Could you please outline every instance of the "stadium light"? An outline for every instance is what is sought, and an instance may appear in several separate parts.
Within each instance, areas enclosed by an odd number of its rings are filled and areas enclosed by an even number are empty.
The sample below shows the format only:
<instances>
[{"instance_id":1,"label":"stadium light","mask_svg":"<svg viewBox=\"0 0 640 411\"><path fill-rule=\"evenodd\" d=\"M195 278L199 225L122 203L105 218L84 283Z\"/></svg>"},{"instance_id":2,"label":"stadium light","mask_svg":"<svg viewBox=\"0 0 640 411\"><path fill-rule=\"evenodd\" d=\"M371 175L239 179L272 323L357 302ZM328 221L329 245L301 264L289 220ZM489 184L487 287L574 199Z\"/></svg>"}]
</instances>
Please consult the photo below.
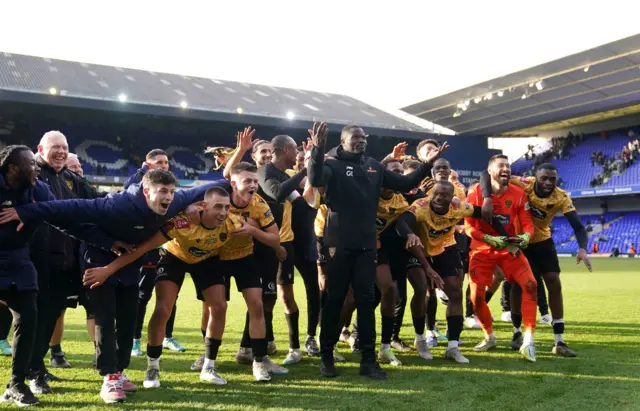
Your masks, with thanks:
<instances>
[{"instance_id":1,"label":"stadium light","mask_svg":"<svg viewBox=\"0 0 640 411\"><path fill-rule=\"evenodd\" d=\"M236 114L241 114L243 113L243 109L241 107L237 107L236 112L238 113Z\"/></svg>"},{"instance_id":2,"label":"stadium light","mask_svg":"<svg viewBox=\"0 0 640 411\"><path fill-rule=\"evenodd\" d=\"M189 106L188 105L186 101L181 101L180 103L180 107L184 109L185 109Z\"/></svg>"},{"instance_id":3,"label":"stadium light","mask_svg":"<svg viewBox=\"0 0 640 411\"><path fill-rule=\"evenodd\" d=\"M295 114L291 111L288 111L286 114L287 119L292 120L295 118Z\"/></svg>"},{"instance_id":4,"label":"stadium light","mask_svg":"<svg viewBox=\"0 0 640 411\"><path fill-rule=\"evenodd\" d=\"M533 81L532 83L529 83L529 87L532 88L534 85Z\"/></svg>"},{"instance_id":5,"label":"stadium light","mask_svg":"<svg viewBox=\"0 0 640 411\"><path fill-rule=\"evenodd\" d=\"M539 91L543 90L544 86L544 84L542 80L541 80L535 83L535 85L537 90Z\"/></svg>"},{"instance_id":6,"label":"stadium light","mask_svg":"<svg viewBox=\"0 0 640 411\"><path fill-rule=\"evenodd\" d=\"M480 97L476 97L473 101L477 104L481 102L482 99Z\"/></svg>"},{"instance_id":7,"label":"stadium light","mask_svg":"<svg viewBox=\"0 0 640 411\"><path fill-rule=\"evenodd\" d=\"M127 95L123 93L121 93L118 97L119 101L124 103L125 102L127 101Z\"/></svg>"},{"instance_id":8,"label":"stadium light","mask_svg":"<svg viewBox=\"0 0 640 411\"><path fill-rule=\"evenodd\" d=\"M589 66L588 66L584 68L584 72L588 72L590 68Z\"/></svg>"},{"instance_id":9,"label":"stadium light","mask_svg":"<svg viewBox=\"0 0 640 411\"><path fill-rule=\"evenodd\" d=\"M492 93L490 93L486 95L486 99L489 100L493 99L492 98Z\"/></svg>"},{"instance_id":10,"label":"stadium light","mask_svg":"<svg viewBox=\"0 0 640 411\"><path fill-rule=\"evenodd\" d=\"M55 87L51 87L50 89L49 87L49 93L53 95L56 95L58 92L56 88Z\"/></svg>"},{"instance_id":11,"label":"stadium light","mask_svg":"<svg viewBox=\"0 0 640 411\"><path fill-rule=\"evenodd\" d=\"M527 98L528 97L527 93L525 93L521 96L521 100L522 98L523 100Z\"/></svg>"},{"instance_id":12,"label":"stadium light","mask_svg":"<svg viewBox=\"0 0 640 411\"><path fill-rule=\"evenodd\" d=\"M500 91L497 93L498 97L502 97L504 94L504 92L502 91Z\"/></svg>"}]
</instances>

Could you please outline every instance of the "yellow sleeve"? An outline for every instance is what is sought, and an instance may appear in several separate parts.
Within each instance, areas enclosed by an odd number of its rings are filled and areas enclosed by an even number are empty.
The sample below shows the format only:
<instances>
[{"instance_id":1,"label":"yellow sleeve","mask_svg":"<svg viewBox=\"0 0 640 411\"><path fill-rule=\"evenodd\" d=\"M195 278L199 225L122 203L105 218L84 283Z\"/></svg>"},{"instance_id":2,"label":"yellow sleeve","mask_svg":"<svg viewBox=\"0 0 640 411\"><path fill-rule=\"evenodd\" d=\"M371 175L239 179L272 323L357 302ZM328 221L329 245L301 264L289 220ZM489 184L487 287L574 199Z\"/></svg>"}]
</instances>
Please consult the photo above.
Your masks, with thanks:
<instances>
[{"instance_id":1,"label":"yellow sleeve","mask_svg":"<svg viewBox=\"0 0 640 411\"><path fill-rule=\"evenodd\" d=\"M472 216L474 212L474 206L465 202L461 202L457 210L456 209L455 218L458 219L467 218Z\"/></svg>"},{"instance_id":2,"label":"yellow sleeve","mask_svg":"<svg viewBox=\"0 0 640 411\"><path fill-rule=\"evenodd\" d=\"M257 219L261 227L265 228L273 224L275 221L271 210L267 203L263 199L257 203L256 208Z\"/></svg>"},{"instance_id":3,"label":"yellow sleeve","mask_svg":"<svg viewBox=\"0 0 640 411\"><path fill-rule=\"evenodd\" d=\"M529 178L516 176L512 176L508 183L510 183L525 190L532 186L535 182L535 178Z\"/></svg>"},{"instance_id":4,"label":"yellow sleeve","mask_svg":"<svg viewBox=\"0 0 640 411\"><path fill-rule=\"evenodd\" d=\"M417 222L424 222L428 221L428 207L429 203L427 199L424 198L416 200L409 208L408 211L415 215Z\"/></svg>"},{"instance_id":5,"label":"yellow sleeve","mask_svg":"<svg viewBox=\"0 0 640 411\"><path fill-rule=\"evenodd\" d=\"M285 173L291 177L295 175L296 174L295 170L291 169L287 169L286 171L285 169Z\"/></svg>"},{"instance_id":6,"label":"yellow sleeve","mask_svg":"<svg viewBox=\"0 0 640 411\"><path fill-rule=\"evenodd\" d=\"M191 224L184 214L179 214L178 215L167 221L161 229L161 231L169 240L176 238L180 236L180 230L189 228Z\"/></svg>"}]
</instances>

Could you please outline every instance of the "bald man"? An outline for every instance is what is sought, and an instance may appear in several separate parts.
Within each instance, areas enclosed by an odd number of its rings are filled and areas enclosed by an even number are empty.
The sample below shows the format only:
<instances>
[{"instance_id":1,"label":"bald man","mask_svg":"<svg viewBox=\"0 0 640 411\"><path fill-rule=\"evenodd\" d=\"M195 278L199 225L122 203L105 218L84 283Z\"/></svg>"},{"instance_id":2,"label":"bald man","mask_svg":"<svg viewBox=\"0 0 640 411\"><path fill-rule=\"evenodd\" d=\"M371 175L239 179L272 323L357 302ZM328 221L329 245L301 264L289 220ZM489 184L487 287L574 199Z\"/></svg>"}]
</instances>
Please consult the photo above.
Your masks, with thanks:
<instances>
[{"instance_id":1,"label":"bald man","mask_svg":"<svg viewBox=\"0 0 640 411\"><path fill-rule=\"evenodd\" d=\"M67 298L72 294L78 295L76 287L81 276L76 252L77 241L46 225L42 225L36 233L30 246L32 260L38 273L38 327L31 360L31 389L34 394L47 394L52 391L47 382L58 378L48 373L44 361L57 322L67 305ZM41 170L37 178L48 185L56 199L93 198L97 193L83 178L67 169L66 165L69 155L69 147L65 135L59 131L49 131L42 136L36 156L36 161ZM66 368L70 367L58 343L53 349L51 363L53 367Z\"/></svg>"}]
</instances>

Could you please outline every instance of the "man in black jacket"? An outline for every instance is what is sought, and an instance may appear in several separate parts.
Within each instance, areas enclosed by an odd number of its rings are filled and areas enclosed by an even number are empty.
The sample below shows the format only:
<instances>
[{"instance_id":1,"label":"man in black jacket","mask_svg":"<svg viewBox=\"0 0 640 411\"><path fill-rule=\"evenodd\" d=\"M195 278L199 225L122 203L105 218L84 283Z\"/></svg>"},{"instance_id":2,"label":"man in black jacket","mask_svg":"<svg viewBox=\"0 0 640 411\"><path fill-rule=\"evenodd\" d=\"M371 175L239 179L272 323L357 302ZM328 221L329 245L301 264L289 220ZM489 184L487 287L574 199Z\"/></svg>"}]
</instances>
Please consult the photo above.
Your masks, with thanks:
<instances>
[{"instance_id":1,"label":"man in black jacket","mask_svg":"<svg viewBox=\"0 0 640 411\"><path fill-rule=\"evenodd\" d=\"M362 356L359 374L385 380L387 376L376 363L375 351L374 287L376 271L376 216L380 192L382 187L407 193L418 185L431 169L431 164L421 164L415 172L405 176L389 171L374 159L363 156L368 142L362 127L350 125L343 128L335 159L324 159L328 128L326 124L315 124L310 132L313 145L308 175L312 187L325 187L325 200L329 209L325 224L324 241L328 256L326 267L326 298L321 321L321 374L327 377L336 377L333 355L333 349L338 339L340 310L350 285L352 286L356 303ZM425 159L431 163L447 145L443 144L438 150Z\"/></svg>"},{"instance_id":2,"label":"man in black jacket","mask_svg":"<svg viewBox=\"0 0 640 411\"><path fill-rule=\"evenodd\" d=\"M38 273L38 326L31 363L31 390L37 394L46 394L51 392L46 379L57 379L47 372L44 361L58 319L66 307L68 296L79 293L78 285L81 277L77 255L78 244L76 240L47 225L41 225L30 244L31 257ZM98 196L96 190L82 178L67 169L66 162L69 152L66 138L60 131L49 131L43 135L39 145L36 161L41 170L38 179L48 185L56 199L93 198ZM52 366L70 367L58 345L52 352Z\"/></svg>"},{"instance_id":3,"label":"man in black jacket","mask_svg":"<svg viewBox=\"0 0 640 411\"><path fill-rule=\"evenodd\" d=\"M289 365L300 362L302 358L299 341L299 310L295 300L293 287L294 281L294 253L293 244L294 234L292 228L292 201L303 201L296 190L306 176L307 170L304 168L293 176L289 177L285 170L292 169L295 164L297 155L297 144L290 136L280 135L273 138L271 142L272 150L272 161L258 169L259 189L258 193L265 199L272 211L276 223L280 229L280 237L281 245L286 251L286 258L278 263L278 259L274 250L260 245L255 245L262 260L269 268L265 270L262 281L273 282L277 284L278 293L284 306L289 332L289 352L282 364Z\"/></svg>"}]
</instances>

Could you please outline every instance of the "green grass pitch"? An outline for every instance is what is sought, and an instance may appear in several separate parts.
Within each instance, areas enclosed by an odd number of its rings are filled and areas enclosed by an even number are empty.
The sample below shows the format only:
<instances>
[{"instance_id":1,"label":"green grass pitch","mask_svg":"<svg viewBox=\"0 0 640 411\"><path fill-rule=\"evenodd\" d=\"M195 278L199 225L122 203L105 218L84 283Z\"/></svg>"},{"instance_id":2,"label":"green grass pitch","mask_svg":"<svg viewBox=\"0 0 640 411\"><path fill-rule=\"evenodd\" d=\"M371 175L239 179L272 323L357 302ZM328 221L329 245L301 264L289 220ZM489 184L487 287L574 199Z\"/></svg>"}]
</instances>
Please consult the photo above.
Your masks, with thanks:
<instances>
[{"instance_id":1,"label":"green grass pitch","mask_svg":"<svg viewBox=\"0 0 640 411\"><path fill-rule=\"evenodd\" d=\"M187 281L179 299L175 335L189 350L185 353L165 352L161 364L162 389L146 390L141 387L147 359L134 357L127 375L139 385L139 392L128 396L127 402L115 407L142 410L258 409L319 410L373 409L512 410L567 410L640 409L640 305L637 300L640 287L640 260L616 259L594 259L594 272L590 273L573 259L562 259L562 276L565 299L566 340L579 356L573 359L557 358L550 355L554 336L550 326L539 326L536 333L537 363L527 363L507 347L511 336L511 325L497 321L499 349L489 353L475 354L471 349L481 338L481 332L464 330L462 351L472 362L468 365L459 365L443 360L444 346L433 349L435 359L427 363L414 354L397 355L405 365L398 367L384 366L389 373L388 381L374 381L358 376L358 356L351 354L346 346L339 347L350 361L339 365L339 378L329 380L319 377L318 359L305 357L302 363L291 367L288 376L274 376L271 383L257 384L252 377L250 367L237 365L233 359L239 343L245 314L244 302L234 289L228 310L227 327L217 364L220 374L228 380L228 386L217 387L200 382L198 374L190 371L189 366L204 349L199 328L201 307L195 298L192 283ZM108 409L98 396L102 379L90 368L93 349L84 325L84 309L68 310L63 347L73 368L53 371L65 381L52 384L54 394L40 397L42 405L48 409ZM287 344L286 325L282 308L278 302L274 323L279 353L272 359L281 363ZM297 300L301 309L300 324L302 343L306 326L304 291L299 276L296 281ZM408 343L414 339L408 307L402 335ZM4 357L0 360L0 380L9 381L10 358ZM496 320L500 317L499 295L490 304ZM444 322L445 308L439 305L438 319Z\"/></svg>"}]
</instances>

